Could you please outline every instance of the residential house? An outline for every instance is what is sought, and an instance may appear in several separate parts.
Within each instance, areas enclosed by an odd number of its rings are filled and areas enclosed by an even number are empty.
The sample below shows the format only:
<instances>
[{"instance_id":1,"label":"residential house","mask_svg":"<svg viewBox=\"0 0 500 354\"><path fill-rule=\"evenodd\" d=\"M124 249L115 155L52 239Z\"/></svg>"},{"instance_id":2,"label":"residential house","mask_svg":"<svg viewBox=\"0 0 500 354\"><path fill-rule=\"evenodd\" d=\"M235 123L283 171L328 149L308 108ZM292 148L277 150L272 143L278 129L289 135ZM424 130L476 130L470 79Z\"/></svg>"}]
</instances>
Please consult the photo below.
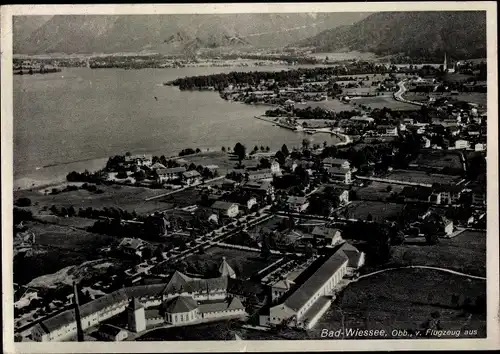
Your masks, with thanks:
<instances>
[{"instance_id":1,"label":"residential house","mask_svg":"<svg viewBox=\"0 0 500 354\"><path fill-rule=\"evenodd\" d=\"M427 187L419 186L405 186L399 195L400 199L401 199L405 202L430 202L431 199L432 189Z\"/></svg>"},{"instance_id":2,"label":"residential house","mask_svg":"<svg viewBox=\"0 0 500 354\"><path fill-rule=\"evenodd\" d=\"M398 130L397 126L393 125L378 125L376 128L378 133L387 136L398 136Z\"/></svg>"},{"instance_id":3,"label":"residential house","mask_svg":"<svg viewBox=\"0 0 500 354\"><path fill-rule=\"evenodd\" d=\"M457 126L452 126L448 128L449 131L452 136L456 136L461 132L461 128Z\"/></svg>"},{"instance_id":4,"label":"residential house","mask_svg":"<svg viewBox=\"0 0 500 354\"><path fill-rule=\"evenodd\" d=\"M149 158L144 155L140 156L125 156L125 162L127 163L134 164L138 166L150 166L152 162L150 158Z\"/></svg>"},{"instance_id":5,"label":"residential house","mask_svg":"<svg viewBox=\"0 0 500 354\"><path fill-rule=\"evenodd\" d=\"M242 187L242 189L249 192L256 197L261 200L271 199L271 202L275 197L273 184L269 181L252 181L245 183Z\"/></svg>"},{"instance_id":6,"label":"residential house","mask_svg":"<svg viewBox=\"0 0 500 354\"><path fill-rule=\"evenodd\" d=\"M270 166L271 174L274 175L280 175L281 173L280 165L278 161L277 160L273 160L271 163L271 168Z\"/></svg>"},{"instance_id":7,"label":"residential house","mask_svg":"<svg viewBox=\"0 0 500 354\"><path fill-rule=\"evenodd\" d=\"M201 181L201 177L200 173L195 170L191 170L193 171L187 171L182 173L182 178L183 182L187 185L191 185L199 183Z\"/></svg>"},{"instance_id":8,"label":"residential house","mask_svg":"<svg viewBox=\"0 0 500 354\"><path fill-rule=\"evenodd\" d=\"M335 167L345 169L350 169L350 163L348 160L329 157L324 159L323 158L322 164L323 162L323 167L326 168Z\"/></svg>"},{"instance_id":9,"label":"residential house","mask_svg":"<svg viewBox=\"0 0 500 354\"><path fill-rule=\"evenodd\" d=\"M476 183L468 185L468 188L471 192L472 200L472 204L474 205L481 206L485 206L486 204L486 185L479 183Z\"/></svg>"},{"instance_id":10,"label":"residential house","mask_svg":"<svg viewBox=\"0 0 500 354\"><path fill-rule=\"evenodd\" d=\"M97 333L99 337L106 341L122 341L128 338L128 332L125 330L121 328L114 326L110 324L104 324L99 327L98 333Z\"/></svg>"},{"instance_id":11,"label":"residential house","mask_svg":"<svg viewBox=\"0 0 500 354\"><path fill-rule=\"evenodd\" d=\"M460 200L461 193L464 188L458 185L452 185L435 183L431 186L433 191L431 197L431 202L438 204L458 204Z\"/></svg>"},{"instance_id":12,"label":"residential house","mask_svg":"<svg viewBox=\"0 0 500 354\"><path fill-rule=\"evenodd\" d=\"M468 149L470 146L470 142L467 140L460 139L455 141L455 148L458 149Z\"/></svg>"},{"instance_id":13,"label":"residential house","mask_svg":"<svg viewBox=\"0 0 500 354\"><path fill-rule=\"evenodd\" d=\"M241 209L249 211L250 210L251 210L254 205L257 205L257 200L250 192L243 190L238 190L234 192L226 195L225 195L220 199L227 202L236 203L237 203Z\"/></svg>"},{"instance_id":14,"label":"residential house","mask_svg":"<svg viewBox=\"0 0 500 354\"><path fill-rule=\"evenodd\" d=\"M352 180L351 178L352 174L350 169L335 167L328 167L327 170L328 175L335 180L337 180L345 184L349 184L353 181Z\"/></svg>"},{"instance_id":15,"label":"residential house","mask_svg":"<svg viewBox=\"0 0 500 354\"><path fill-rule=\"evenodd\" d=\"M477 151L485 151L486 149L486 144L482 143L478 143L474 145L474 150Z\"/></svg>"},{"instance_id":16,"label":"residential house","mask_svg":"<svg viewBox=\"0 0 500 354\"><path fill-rule=\"evenodd\" d=\"M142 256L142 250L147 244L147 243L140 239L132 238L123 238L117 247L120 251L128 255L135 255Z\"/></svg>"},{"instance_id":17,"label":"residential house","mask_svg":"<svg viewBox=\"0 0 500 354\"><path fill-rule=\"evenodd\" d=\"M292 196L289 196L287 200L287 204L290 210L297 212L302 212L306 210L309 205L309 201L308 201L307 197Z\"/></svg>"},{"instance_id":18,"label":"residential house","mask_svg":"<svg viewBox=\"0 0 500 354\"><path fill-rule=\"evenodd\" d=\"M441 233L442 232L444 232L444 234L448 236L452 234L453 232L453 221L446 218L447 217L442 217L439 224Z\"/></svg>"},{"instance_id":19,"label":"residential house","mask_svg":"<svg viewBox=\"0 0 500 354\"><path fill-rule=\"evenodd\" d=\"M152 171L153 170L165 169L166 167L162 164L159 162L157 162L155 163L151 166Z\"/></svg>"},{"instance_id":20,"label":"residential house","mask_svg":"<svg viewBox=\"0 0 500 354\"><path fill-rule=\"evenodd\" d=\"M185 167L176 167L174 168L165 168L156 170L158 177L159 182L162 183L174 180L178 180L182 178L183 173L187 171Z\"/></svg>"},{"instance_id":21,"label":"residential house","mask_svg":"<svg viewBox=\"0 0 500 354\"><path fill-rule=\"evenodd\" d=\"M235 218L239 213L239 209L237 204L229 202L219 201L217 201L210 207L214 210L221 213L223 215L231 218Z\"/></svg>"},{"instance_id":22,"label":"residential house","mask_svg":"<svg viewBox=\"0 0 500 354\"><path fill-rule=\"evenodd\" d=\"M256 181L266 179L271 179L273 176L273 172L269 169L262 169L264 170L260 170L248 171L246 174L248 178L248 181Z\"/></svg>"},{"instance_id":23,"label":"residential house","mask_svg":"<svg viewBox=\"0 0 500 354\"><path fill-rule=\"evenodd\" d=\"M332 228L325 226L315 226L312 232L312 235L317 239L325 241L328 246L333 246L338 244L342 242L343 241L340 230L336 228Z\"/></svg>"},{"instance_id":24,"label":"residential house","mask_svg":"<svg viewBox=\"0 0 500 354\"><path fill-rule=\"evenodd\" d=\"M423 136L422 139L422 143L423 141L422 146L424 148L430 148L431 144L430 138L429 140L427 137Z\"/></svg>"}]
</instances>

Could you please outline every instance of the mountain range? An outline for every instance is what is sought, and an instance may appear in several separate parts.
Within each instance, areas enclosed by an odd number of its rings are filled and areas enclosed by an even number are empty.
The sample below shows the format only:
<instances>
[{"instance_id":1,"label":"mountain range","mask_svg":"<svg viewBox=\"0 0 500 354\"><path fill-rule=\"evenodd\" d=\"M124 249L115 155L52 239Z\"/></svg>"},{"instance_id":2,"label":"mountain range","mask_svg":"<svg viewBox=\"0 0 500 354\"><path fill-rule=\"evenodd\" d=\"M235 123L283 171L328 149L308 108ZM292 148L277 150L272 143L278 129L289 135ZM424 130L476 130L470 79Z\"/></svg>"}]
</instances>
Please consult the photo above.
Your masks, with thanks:
<instances>
[{"instance_id":1,"label":"mountain range","mask_svg":"<svg viewBox=\"0 0 500 354\"><path fill-rule=\"evenodd\" d=\"M151 15L56 15L47 19L45 16L20 16L14 18L14 32L13 45L15 54L80 53L106 53L152 51L165 54L196 50L203 47L208 48L243 46L258 48L281 47L315 35L324 30L355 23L369 15L368 13L293 13L271 14L246 13L242 14L197 14Z\"/></svg>"},{"instance_id":2,"label":"mountain range","mask_svg":"<svg viewBox=\"0 0 500 354\"><path fill-rule=\"evenodd\" d=\"M358 51L373 52L379 55L401 54L411 56L424 56L443 55L445 52L457 59L486 57L486 11L446 11L434 12L426 11L424 12L385 12L375 13L350 26L342 26L324 31L315 36L300 41L294 45L302 47L311 47L317 52L330 52L349 49Z\"/></svg>"}]
</instances>

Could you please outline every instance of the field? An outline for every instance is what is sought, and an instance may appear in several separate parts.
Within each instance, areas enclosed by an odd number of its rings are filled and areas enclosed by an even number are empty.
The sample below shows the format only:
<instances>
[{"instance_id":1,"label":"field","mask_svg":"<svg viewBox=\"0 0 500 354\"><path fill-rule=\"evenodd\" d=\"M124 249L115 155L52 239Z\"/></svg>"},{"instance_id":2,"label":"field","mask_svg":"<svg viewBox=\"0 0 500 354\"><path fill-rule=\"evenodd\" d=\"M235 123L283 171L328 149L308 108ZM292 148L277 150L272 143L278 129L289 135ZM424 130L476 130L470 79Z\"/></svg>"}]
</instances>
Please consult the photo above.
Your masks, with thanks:
<instances>
[{"instance_id":1,"label":"field","mask_svg":"<svg viewBox=\"0 0 500 354\"><path fill-rule=\"evenodd\" d=\"M400 204L392 203L381 202L371 201L354 201L348 205L348 217L355 219L367 220L368 216L371 214L373 218L373 221L381 221L395 217L400 214L403 209L404 205Z\"/></svg>"},{"instance_id":2,"label":"field","mask_svg":"<svg viewBox=\"0 0 500 354\"><path fill-rule=\"evenodd\" d=\"M228 154L221 151L212 151L208 152L204 152L200 154L184 156L181 158L189 162L188 164L194 163L196 166L201 165L205 166L210 165L215 165L219 166L218 174L222 176L226 174L229 169L233 169L237 163L237 160L231 160ZM247 149L250 149L246 152L250 152L253 147L248 146ZM248 161L244 161L243 164L248 165ZM231 149L235 146L229 146ZM228 148L228 146L225 147Z\"/></svg>"},{"instance_id":3,"label":"field","mask_svg":"<svg viewBox=\"0 0 500 354\"><path fill-rule=\"evenodd\" d=\"M427 184L439 183L448 184L454 184L460 181L461 178L458 176L439 174L433 174L425 172L420 171L400 170L393 170L380 178L384 178L406 182L418 183Z\"/></svg>"},{"instance_id":4,"label":"field","mask_svg":"<svg viewBox=\"0 0 500 354\"><path fill-rule=\"evenodd\" d=\"M435 98L436 100L442 98L447 98L454 101L463 101L476 104L483 107L487 107L487 94L474 92L469 93L463 92L456 95L452 95L449 93L428 93L410 92L406 92L403 96L406 100L421 102L429 102L428 98L431 97Z\"/></svg>"},{"instance_id":5,"label":"field","mask_svg":"<svg viewBox=\"0 0 500 354\"><path fill-rule=\"evenodd\" d=\"M313 109L317 107L321 108L325 110L329 110L337 112L344 111L349 111L353 109L353 108L350 104L341 102L340 100L330 98L329 100L325 101L311 101L304 104L296 104L295 108L300 109L304 109L308 107L310 107Z\"/></svg>"},{"instance_id":6,"label":"field","mask_svg":"<svg viewBox=\"0 0 500 354\"><path fill-rule=\"evenodd\" d=\"M423 265L447 268L464 273L479 276L486 277L486 232L466 230L451 239L440 239L438 245L427 245L424 243L407 243L402 246L392 246L392 262L407 265Z\"/></svg>"},{"instance_id":7,"label":"field","mask_svg":"<svg viewBox=\"0 0 500 354\"><path fill-rule=\"evenodd\" d=\"M106 246L114 242L115 238L109 236L90 233L82 230L77 230L73 228L34 222L25 224L35 235L35 245L32 251L22 254L16 255L14 259L14 282L22 284L26 283L39 276L56 272L65 267L73 265L78 265L86 261L97 259L99 255L96 251L98 248Z\"/></svg>"},{"instance_id":8,"label":"field","mask_svg":"<svg viewBox=\"0 0 500 354\"><path fill-rule=\"evenodd\" d=\"M341 310L344 314L344 324L345 328L378 329L384 329L389 332L388 338L392 338L390 332L395 329L414 329L421 328L427 320L432 319L431 314L439 318L443 329L477 329L479 333L476 337L484 337L486 333L486 311L480 311L470 314L459 307L467 297L474 303L478 296L486 296L486 283L481 280L472 280L459 276L432 270L416 269L404 269L377 274L348 285L341 296L318 322L312 332L319 337L319 331L324 328L335 330L342 328L342 321ZM453 294L460 295L458 305L451 300Z\"/></svg>"},{"instance_id":9,"label":"field","mask_svg":"<svg viewBox=\"0 0 500 354\"><path fill-rule=\"evenodd\" d=\"M429 94L424 92L410 92L408 91L403 94L403 98L410 101L421 102L428 102L429 100L428 101Z\"/></svg>"},{"instance_id":10,"label":"field","mask_svg":"<svg viewBox=\"0 0 500 354\"><path fill-rule=\"evenodd\" d=\"M402 185L385 183L377 182L372 182L367 185L356 190L357 198L363 200L384 201L394 193L399 194L403 190L404 186ZM387 189L390 188L390 190Z\"/></svg>"},{"instance_id":11,"label":"field","mask_svg":"<svg viewBox=\"0 0 500 354\"><path fill-rule=\"evenodd\" d=\"M462 170L462 162L460 157L460 153L455 152L451 152L440 150L428 150L430 151L421 152L417 157L412 163L421 166L427 166L433 168L447 168L457 170Z\"/></svg>"},{"instance_id":12,"label":"field","mask_svg":"<svg viewBox=\"0 0 500 354\"><path fill-rule=\"evenodd\" d=\"M419 110L421 107L411 104L397 101L390 96L377 96L373 97L366 97L354 98L350 103L356 103L356 105L365 105L370 107L373 109L381 109L385 107L394 110L400 110L404 111L409 110Z\"/></svg>"},{"instance_id":13,"label":"field","mask_svg":"<svg viewBox=\"0 0 500 354\"><path fill-rule=\"evenodd\" d=\"M100 194L81 189L74 191L63 192L53 195L52 194L46 195L39 191L18 191L14 192L14 200L20 197L26 197L30 198L34 207L32 207L35 214L44 206L49 207L53 205L60 207L68 207L73 206L77 209L90 207L98 209L114 207L123 209L131 212L135 210L138 213L147 213L168 208L163 203L156 201L145 202L146 198L162 194L167 190L157 189L150 189L142 187L138 187L115 185L101 185L97 187L104 192Z\"/></svg>"},{"instance_id":14,"label":"field","mask_svg":"<svg viewBox=\"0 0 500 354\"><path fill-rule=\"evenodd\" d=\"M182 208L196 204L200 199L200 191L194 188L189 188L169 195L156 200L160 203L163 203Z\"/></svg>"}]
</instances>

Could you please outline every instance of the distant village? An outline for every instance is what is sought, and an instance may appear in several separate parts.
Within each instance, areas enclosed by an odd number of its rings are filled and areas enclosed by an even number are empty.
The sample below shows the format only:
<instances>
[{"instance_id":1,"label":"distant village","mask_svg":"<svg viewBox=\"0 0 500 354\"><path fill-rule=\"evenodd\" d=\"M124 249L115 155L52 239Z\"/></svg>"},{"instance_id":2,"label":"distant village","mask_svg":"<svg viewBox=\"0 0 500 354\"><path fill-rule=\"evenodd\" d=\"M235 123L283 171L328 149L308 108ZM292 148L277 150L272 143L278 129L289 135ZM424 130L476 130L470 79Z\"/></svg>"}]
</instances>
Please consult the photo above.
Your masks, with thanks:
<instances>
[{"instance_id":1,"label":"distant village","mask_svg":"<svg viewBox=\"0 0 500 354\"><path fill-rule=\"evenodd\" d=\"M332 76L323 70L298 70L291 73L257 73L181 79L171 84L187 89L218 90L223 99L272 106L258 119L305 136L300 146L283 145L278 151L262 146L245 146L237 141L216 151L188 147L176 156L151 156L128 153L110 157L102 171L69 172L65 185L27 191L15 191L15 253L32 254L48 247L37 230L50 225L70 226L83 232L113 239L94 251L96 256L73 274L61 272L50 278L52 286L41 286L42 281L18 285L15 290L16 341L135 340L158 328L174 328L235 319L240 327L264 333L306 332L314 328L352 285L380 269L429 264L427 260L399 258L397 251L409 244L428 250L464 237L486 232L486 162L487 140L486 81L480 77L485 68L465 62L451 62L445 57L440 67L388 67L339 69ZM312 143L307 136L338 136L337 144ZM110 260L102 268L97 258ZM435 329L435 320L425 325Z\"/></svg>"}]
</instances>

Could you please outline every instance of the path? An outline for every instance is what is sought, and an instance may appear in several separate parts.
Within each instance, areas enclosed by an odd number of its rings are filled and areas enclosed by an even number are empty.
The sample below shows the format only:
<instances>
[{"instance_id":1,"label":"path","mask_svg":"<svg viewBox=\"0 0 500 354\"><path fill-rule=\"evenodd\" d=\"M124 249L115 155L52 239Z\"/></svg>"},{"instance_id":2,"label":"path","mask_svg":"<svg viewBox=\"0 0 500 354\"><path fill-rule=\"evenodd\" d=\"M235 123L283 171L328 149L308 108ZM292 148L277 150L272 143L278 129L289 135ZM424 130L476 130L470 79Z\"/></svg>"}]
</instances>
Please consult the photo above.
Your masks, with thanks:
<instances>
[{"instance_id":1,"label":"path","mask_svg":"<svg viewBox=\"0 0 500 354\"><path fill-rule=\"evenodd\" d=\"M195 184L191 185L181 188L159 195L146 198L145 197L145 201L149 201L167 196L186 190L190 188L191 188L218 180L223 179L226 177L224 176L221 176L205 181L202 183Z\"/></svg>"},{"instance_id":2,"label":"path","mask_svg":"<svg viewBox=\"0 0 500 354\"><path fill-rule=\"evenodd\" d=\"M449 269L445 268L428 266L418 266L412 265L414 266L407 266L391 268L388 268L380 270L370 273L359 276L356 280L352 281L355 282L363 278L369 277L377 274L389 271L404 269L410 269L414 268L419 269L425 269L436 270L448 273L465 277L472 279L486 280L486 277L482 277L463 273Z\"/></svg>"}]
</instances>

